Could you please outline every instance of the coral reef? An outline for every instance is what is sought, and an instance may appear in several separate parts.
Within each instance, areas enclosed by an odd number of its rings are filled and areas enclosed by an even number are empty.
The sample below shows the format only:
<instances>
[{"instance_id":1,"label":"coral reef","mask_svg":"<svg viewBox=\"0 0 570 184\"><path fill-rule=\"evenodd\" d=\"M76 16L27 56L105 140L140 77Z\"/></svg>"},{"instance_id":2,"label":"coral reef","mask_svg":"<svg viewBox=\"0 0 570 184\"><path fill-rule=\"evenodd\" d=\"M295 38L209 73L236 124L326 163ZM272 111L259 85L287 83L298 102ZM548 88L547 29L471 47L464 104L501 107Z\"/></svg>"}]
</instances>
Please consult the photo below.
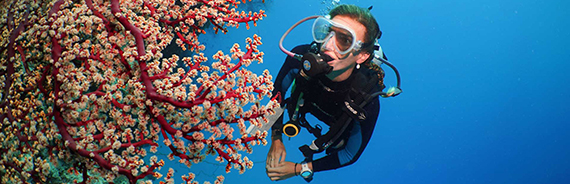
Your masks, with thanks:
<instances>
[{"instance_id":1,"label":"coral reef","mask_svg":"<svg viewBox=\"0 0 570 184\"><path fill-rule=\"evenodd\" d=\"M252 152L252 146L266 143L267 132L245 133L246 123L260 126L267 121L265 116L273 113L278 103L271 99L267 105L261 105L261 100L270 95L272 88L271 76L267 70L258 75L245 68L253 62L261 63L263 54L257 48L261 43L259 35L247 38L244 50L236 42L227 55L220 51L213 56L211 65L206 65L208 59L201 52L206 48L198 42L199 35L206 33L208 26L215 32L227 32L229 27L254 24L265 16L263 11L246 13L235 9L242 2L233 0L58 0L50 1L28 0L7 0L0 3L0 24L2 35L0 40L0 118L2 131L0 135L0 183L89 183L102 182L117 183L123 181L132 183L159 181L169 183L174 181L172 169L161 169L165 162L155 155L160 144L170 150L167 158L174 159L187 166L201 162L209 155L215 155L217 161L227 162L226 173L235 168L241 173L254 164L239 152ZM162 52L171 43L178 45L180 49L194 51L193 57L179 58L176 54L164 59ZM189 173L181 179L188 183L195 183L193 174ZM223 176L219 176L215 183L223 183Z\"/></svg>"}]
</instances>

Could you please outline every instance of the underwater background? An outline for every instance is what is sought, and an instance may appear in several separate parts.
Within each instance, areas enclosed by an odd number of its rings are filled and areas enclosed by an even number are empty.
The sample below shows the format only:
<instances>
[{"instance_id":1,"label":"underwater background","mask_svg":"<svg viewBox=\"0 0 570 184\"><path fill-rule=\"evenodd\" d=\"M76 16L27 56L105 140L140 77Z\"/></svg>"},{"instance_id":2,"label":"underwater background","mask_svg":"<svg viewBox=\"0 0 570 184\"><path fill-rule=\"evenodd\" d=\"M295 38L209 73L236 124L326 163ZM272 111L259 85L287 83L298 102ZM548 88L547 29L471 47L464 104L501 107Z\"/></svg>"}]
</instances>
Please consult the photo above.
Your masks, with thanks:
<instances>
[{"instance_id":1,"label":"underwater background","mask_svg":"<svg viewBox=\"0 0 570 184\"><path fill-rule=\"evenodd\" d=\"M380 43L389 60L398 68L401 74L403 94L395 98L381 99L381 111L372 139L358 161L352 165L335 170L315 173L313 183L383 183L387 184L430 183L570 183L570 71L570 12L570 1L554 0L465 0L461 1L449 0L426 1L420 0L355 0L351 1L311 0L266 0L265 3L248 2L243 8L254 10L265 9L267 16L255 26L247 30L243 27L237 29L231 28L227 34L208 34L200 36L200 41L206 45L205 55L210 56L219 50L227 51L235 42L242 44L245 38L257 34L262 37L263 44L260 48L265 54L263 64L247 67L256 74L268 69L275 78L286 56L278 47L278 42L284 32L292 25L301 19L314 14L324 15L335 4L348 3L366 7L373 6L372 11L380 25L383 34ZM265 159L270 145L254 147L253 155L243 154L255 162L254 167L241 175L235 170L225 175L225 163L219 164L211 156L211 161L193 165L192 168L175 168L178 174L194 172L198 181L213 181L217 175L224 174L225 184L248 183L306 183L301 177L276 182L270 181L265 172ZM287 151L287 161L301 162L303 158L297 148L315 139L303 130L300 135L291 139L283 138ZM311 42L310 23L305 23L294 30L285 41L284 46L290 50L297 45ZM385 85L396 86L395 74L388 67L382 66L386 72Z\"/></svg>"}]
</instances>

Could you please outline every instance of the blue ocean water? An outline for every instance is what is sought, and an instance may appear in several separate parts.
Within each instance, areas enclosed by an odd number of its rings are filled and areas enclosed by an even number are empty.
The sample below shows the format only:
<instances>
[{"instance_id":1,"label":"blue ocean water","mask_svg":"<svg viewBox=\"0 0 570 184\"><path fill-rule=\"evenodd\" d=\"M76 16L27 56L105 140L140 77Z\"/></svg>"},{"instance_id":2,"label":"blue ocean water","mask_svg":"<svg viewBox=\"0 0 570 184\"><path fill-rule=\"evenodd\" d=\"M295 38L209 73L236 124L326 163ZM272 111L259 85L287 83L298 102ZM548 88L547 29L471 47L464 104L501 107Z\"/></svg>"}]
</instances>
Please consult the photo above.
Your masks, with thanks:
<instances>
[{"instance_id":1,"label":"blue ocean water","mask_svg":"<svg viewBox=\"0 0 570 184\"><path fill-rule=\"evenodd\" d=\"M260 48L265 54L263 64L251 65L249 69L259 73L268 68L275 78L286 56L277 48L280 37L292 24L307 16L324 13L334 2L355 4L364 7L373 6L372 12L377 19L384 34L380 42L390 61L397 66L402 76L402 94L395 98L381 99L381 112L372 138L364 153L355 164L332 171L315 173L313 184L326 183L383 183L387 184L464 183L471 184L490 183L570 183L570 174L570 81L570 20L570 1L550 0L490 0L466 1L442 0L438 1L362 0L345 1L315 0L267 0L264 4L254 0L250 10L265 9L267 17L248 30L243 26L237 29L232 29L226 34L206 34L199 39L206 44L206 55L210 56L218 50L228 51L235 41L243 45L245 38L257 34L261 36L264 43ZM235 170L225 175L224 164L218 164L211 158L211 162L198 164L189 169L183 168L177 169L177 173L184 174L190 171L196 173L198 181L213 181L217 175L224 174L226 184L247 183L304 183L300 176L277 182L270 181L265 172L265 159L269 146L255 146L253 154L243 154L255 162L254 167L241 175ZM301 135L286 141L287 161L301 162L303 158L297 148L313 139L305 131ZM306 24L294 30L285 41L285 48L311 42L310 25ZM386 67L386 84L395 86L395 75Z\"/></svg>"}]
</instances>

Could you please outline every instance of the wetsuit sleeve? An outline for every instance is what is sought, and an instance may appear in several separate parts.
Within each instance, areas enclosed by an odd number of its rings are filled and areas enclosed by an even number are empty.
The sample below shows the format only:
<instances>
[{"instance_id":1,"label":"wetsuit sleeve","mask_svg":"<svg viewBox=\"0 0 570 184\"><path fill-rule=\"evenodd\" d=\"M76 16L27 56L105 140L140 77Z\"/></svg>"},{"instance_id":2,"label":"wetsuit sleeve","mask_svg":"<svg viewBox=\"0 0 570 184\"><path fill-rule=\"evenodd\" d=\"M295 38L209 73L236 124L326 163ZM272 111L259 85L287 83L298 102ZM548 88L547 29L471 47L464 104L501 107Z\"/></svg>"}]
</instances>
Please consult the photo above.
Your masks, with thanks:
<instances>
[{"instance_id":1,"label":"wetsuit sleeve","mask_svg":"<svg viewBox=\"0 0 570 184\"><path fill-rule=\"evenodd\" d=\"M287 91L291 85L299 70L301 66L301 62L293 57L287 56L275 80L274 85L274 89L271 95L275 96L278 92L279 94L280 92L281 98L285 97ZM282 116L276 121L272 127L272 133L274 137L276 133L281 133L280 131L283 124L283 114ZM309 45L301 45L294 48L291 52L302 54L306 53L309 48ZM282 107L285 104L281 103Z\"/></svg>"},{"instance_id":2,"label":"wetsuit sleeve","mask_svg":"<svg viewBox=\"0 0 570 184\"><path fill-rule=\"evenodd\" d=\"M335 169L349 165L355 162L360 156L364 150L368 143L371 137L376 124L377 119L379 114L380 106L379 101L377 96L376 99L372 101L364 107L367 113L367 118L360 123L356 122L352 129L351 128L350 137L346 141L345 146L339 149L333 150L327 154L327 156L320 158L312 162L314 172L324 171L329 170Z\"/></svg>"}]
</instances>

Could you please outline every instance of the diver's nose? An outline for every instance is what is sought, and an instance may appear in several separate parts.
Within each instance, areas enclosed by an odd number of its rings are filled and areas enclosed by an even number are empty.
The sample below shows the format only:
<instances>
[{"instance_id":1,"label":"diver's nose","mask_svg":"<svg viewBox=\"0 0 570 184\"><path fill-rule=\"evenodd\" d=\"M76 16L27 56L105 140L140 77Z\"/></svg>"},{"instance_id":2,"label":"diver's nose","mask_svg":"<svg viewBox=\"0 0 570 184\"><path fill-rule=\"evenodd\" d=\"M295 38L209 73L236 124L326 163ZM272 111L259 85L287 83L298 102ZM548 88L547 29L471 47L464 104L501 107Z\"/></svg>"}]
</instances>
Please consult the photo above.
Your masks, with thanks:
<instances>
[{"instance_id":1,"label":"diver's nose","mask_svg":"<svg viewBox=\"0 0 570 184\"><path fill-rule=\"evenodd\" d=\"M321 50L322 52L327 51L334 51L334 32L331 32L327 37L327 38L323 44L322 43Z\"/></svg>"}]
</instances>

